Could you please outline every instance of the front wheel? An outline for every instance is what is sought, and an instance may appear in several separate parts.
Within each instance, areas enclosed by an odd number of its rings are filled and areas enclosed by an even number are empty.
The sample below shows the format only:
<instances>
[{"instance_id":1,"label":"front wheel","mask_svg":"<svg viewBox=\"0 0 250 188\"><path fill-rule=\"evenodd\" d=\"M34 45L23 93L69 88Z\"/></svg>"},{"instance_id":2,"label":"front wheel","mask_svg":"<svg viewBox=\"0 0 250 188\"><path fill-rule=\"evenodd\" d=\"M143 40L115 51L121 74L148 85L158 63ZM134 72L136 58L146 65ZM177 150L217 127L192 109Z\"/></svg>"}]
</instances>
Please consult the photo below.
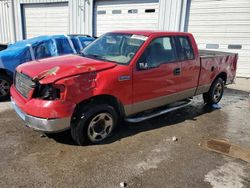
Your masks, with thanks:
<instances>
[{"instance_id":1,"label":"front wheel","mask_svg":"<svg viewBox=\"0 0 250 188\"><path fill-rule=\"evenodd\" d=\"M82 112L77 112L77 114L72 121L71 126L71 134L74 141L79 145L83 145L90 142L91 143L98 144L102 142L108 138L113 132L116 126L118 117L117 118L117 114L115 110L112 106L106 104L102 104L96 105L98 104L94 105L88 105L84 107L85 108L80 111Z\"/></svg>"},{"instance_id":2,"label":"front wheel","mask_svg":"<svg viewBox=\"0 0 250 188\"><path fill-rule=\"evenodd\" d=\"M217 104L221 99L223 95L224 91L224 82L221 78L217 78L212 84L209 91L208 92L203 94L203 99L206 104Z\"/></svg>"}]
</instances>

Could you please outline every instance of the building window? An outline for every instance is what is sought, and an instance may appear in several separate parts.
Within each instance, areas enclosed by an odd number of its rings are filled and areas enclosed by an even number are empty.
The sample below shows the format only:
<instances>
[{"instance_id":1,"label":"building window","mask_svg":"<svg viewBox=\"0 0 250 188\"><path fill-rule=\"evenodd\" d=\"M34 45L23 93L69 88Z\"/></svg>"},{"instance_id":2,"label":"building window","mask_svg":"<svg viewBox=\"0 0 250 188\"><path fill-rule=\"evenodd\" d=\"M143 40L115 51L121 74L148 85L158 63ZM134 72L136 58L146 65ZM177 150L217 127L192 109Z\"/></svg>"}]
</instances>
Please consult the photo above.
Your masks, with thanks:
<instances>
[{"instance_id":1,"label":"building window","mask_svg":"<svg viewBox=\"0 0 250 188\"><path fill-rule=\"evenodd\" d=\"M219 44L206 44L206 48L209 49L218 49L219 48Z\"/></svg>"},{"instance_id":2,"label":"building window","mask_svg":"<svg viewBox=\"0 0 250 188\"><path fill-rule=\"evenodd\" d=\"M97 11L97 14L106 14L106 11L104 10L101 10Z\"/></svg>"},{"instance_id":3,"label":"building window","mask_svg":"<svg viewBox=\"0 0 250 188\"><path fill-rule=\"evenodd\" d=\"M232 45L228 45L228 49L242 49L242 45L234 45L230 44Z\"/></svg>"},{"instance_id":4,"label":"building window","mask_svg":"<svg viewBox=\"0 0 250 188\"><path fill-rule=\"evenodd\" d=\"M129 15L130 14L134 14L138 13L138 10L136 9L132 9L128 10Z\"/></svg>"},{"instance_id":5,"label":"building window","mask_svg":"<svg viewBox=\"0 0 250 188\"><path fill-rule=\"evenodd\" d=\"M147 9L146 8L145 13L154 13L155 11L155 9Z\"/></svg>"},{"instance_id":6,"label":"building window","mask_svg":"<svg viewBox=\"0 0 250 188\"><path fill-rule=\"evenodd\" d=\"M112 14L121 14L123 12L120 10L112 10Z\"/></svg>"}]
</instances>

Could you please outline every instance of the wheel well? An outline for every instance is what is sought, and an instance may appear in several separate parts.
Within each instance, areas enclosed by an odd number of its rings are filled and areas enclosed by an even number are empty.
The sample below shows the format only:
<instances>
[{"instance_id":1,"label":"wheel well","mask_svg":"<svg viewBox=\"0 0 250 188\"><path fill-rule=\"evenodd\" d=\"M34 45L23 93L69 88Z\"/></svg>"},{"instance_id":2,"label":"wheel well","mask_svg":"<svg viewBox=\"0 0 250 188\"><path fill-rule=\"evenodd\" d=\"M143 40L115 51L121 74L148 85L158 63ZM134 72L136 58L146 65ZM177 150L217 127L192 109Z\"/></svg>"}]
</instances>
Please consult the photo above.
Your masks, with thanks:
<instances>
[{"instance_id":1,"label":"wheel well","mask_svg":"<svg viewBox=\"0 0 250 188\"><path fill-rule=\"evenodd\" d=\"M12 73L9 71L5 69L0 68L0 74L7 76L10 78L11 78Z\"/></svg>"},{"instance_id":2,"label":"wheel well","mask_svg":"<svg viewBox=\"0 0 250 188\"><path fill-rule=\"evenodd\" d=\"M95 96L83 101L78 104L77 105L75 109L75 113L80 107L81 109L81 106L91 103L100 104L108 104L114 107L117 112L119 117L124 117L125 113L123 105L117 98L111 95L97 95L99 96Z\"/></svg>"},{"instance_id":3,"label":"wheel well","mask_svg":"<svg viewBox=\"0 0 250 188\"><path fill-rule=\"evenodd\" d=\"M227 74L224 72L222 72L218 75L217 75L216 79L220 77L221 79L222 77L222 79L226 85L227 78Z\"/></svg>"}]
</instances>

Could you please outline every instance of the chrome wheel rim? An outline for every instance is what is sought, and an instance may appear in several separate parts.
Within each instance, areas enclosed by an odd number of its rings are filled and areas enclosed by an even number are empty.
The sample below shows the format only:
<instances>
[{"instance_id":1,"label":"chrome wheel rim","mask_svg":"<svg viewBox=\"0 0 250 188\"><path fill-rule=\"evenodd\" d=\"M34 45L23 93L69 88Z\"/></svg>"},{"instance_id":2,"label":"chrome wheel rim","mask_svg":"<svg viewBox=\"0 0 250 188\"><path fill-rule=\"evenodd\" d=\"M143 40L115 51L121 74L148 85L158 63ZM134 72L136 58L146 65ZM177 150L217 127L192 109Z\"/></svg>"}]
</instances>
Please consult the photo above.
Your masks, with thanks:
<instances>
[{"instance_id":1,"label":"chrome wheel rim","mask_svg":"<svg viewBox=\"0 0 250 188\"><path fill-rule=\"evenodd\" d=\"M214 101L217 102L219 101L223 91L223 87L221 83L217 83L215 87L214 96Z\"/></svg>"},{"instance_id":2,"label":"chrome wheel rim","mask_svg":"<svg viewBox=\"0 0 250 188\"><path fill-rule=\"evenodd\" d=\"M0 97L4 97L8 95L9 93L10 86L9 82L5 81L7 80L0 79Z\"/></svg>"},{"instance_id":3,"label":"chrome wheel rim","mask_svg":"<svg viewBox=\"0 0 250 188\"><path fill-rule=\"evenodd\" d=\"M91 141L94 142L102 141L103 140L109 136L113 128L114 123L113 120L112 116L108 113L101 113L93 117L89 124L88 129L88 136Z\"/></svg>"}]
</instances>

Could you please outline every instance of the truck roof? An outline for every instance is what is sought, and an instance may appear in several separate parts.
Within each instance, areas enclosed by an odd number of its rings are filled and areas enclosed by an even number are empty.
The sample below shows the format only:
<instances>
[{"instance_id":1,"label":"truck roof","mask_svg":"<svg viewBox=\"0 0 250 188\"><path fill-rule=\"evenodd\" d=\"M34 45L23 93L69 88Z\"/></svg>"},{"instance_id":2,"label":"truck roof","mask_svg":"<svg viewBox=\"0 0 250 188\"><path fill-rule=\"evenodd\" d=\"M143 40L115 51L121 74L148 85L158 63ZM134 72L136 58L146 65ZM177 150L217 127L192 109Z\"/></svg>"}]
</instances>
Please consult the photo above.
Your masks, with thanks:
<instances>
[{"instance_id":1,"label":"truck roof","mask_svg":"<svg viewBox=\"0 0 250 188\"><path fill-rule=\"evenodd\" d=\"M166 31L161 31L147 30L116 30L118 31L113 31L110 33L119 33L130 34L141 35L148 36L156 34L156 35L158 34L162 34L177 35L191 35L191 33L183 32Z\"/></svg>"}]
</instances>

